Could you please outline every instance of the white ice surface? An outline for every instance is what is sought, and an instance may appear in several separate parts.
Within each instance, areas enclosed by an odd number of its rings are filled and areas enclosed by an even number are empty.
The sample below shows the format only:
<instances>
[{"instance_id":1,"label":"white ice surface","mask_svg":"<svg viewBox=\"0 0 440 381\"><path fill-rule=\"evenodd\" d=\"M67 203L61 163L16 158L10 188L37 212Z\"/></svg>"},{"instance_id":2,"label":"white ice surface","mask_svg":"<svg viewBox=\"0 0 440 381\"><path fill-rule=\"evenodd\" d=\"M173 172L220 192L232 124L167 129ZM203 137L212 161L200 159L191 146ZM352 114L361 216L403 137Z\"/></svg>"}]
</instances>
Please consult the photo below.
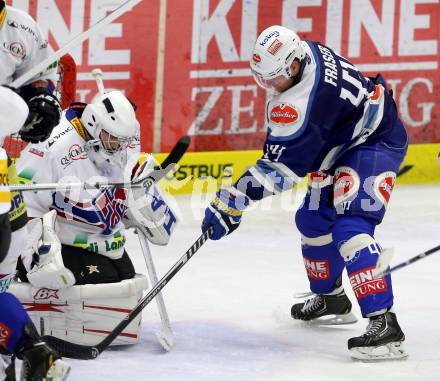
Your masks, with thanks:
<instances>
[{"instance_id":1,"label":"white ice surface","mask_svg":"<svg viewBox=\"0 0 440 381\"><path fill-rule=\"evenodd\" d=\"M440 380L440 321L439 282L440 252L398 272L394 276L395 307L399 321L407 337L406 346L410 356L406 361L378 363L364 363L351 361L346 346L347 339L362 333L367 323L362 319L352 326L312 328L286 319L282 320L274 318L273 311L283 312L287 318L294 292L307 290L307 281L302 263L299 235L293 224L293 212L281 209L279 198L268 211L249 211L238 231L219 242L207 242L165 288L164 295L175 335L175 348L170 352L164 354L153 333L160 323L154 301L144 311L142 342L136 346L107 350L95 361L70 361L72 368L70 380L90 381L95 380L226 381L351 380ZM396 188L384 222L377 230L377 239L385 246L395 246L394 265L440 243L440 186L415 186ZM159 278L174 264L199 235L200 220L194 218L188 197L178 197L177 201L184 217L168 247L151 246ZM128 248L138 272L146 272L136 236L129 235ZM360 317L359 310L350 289L349 294L355 306L354 312Z\"/></svg>"}]
</instances>

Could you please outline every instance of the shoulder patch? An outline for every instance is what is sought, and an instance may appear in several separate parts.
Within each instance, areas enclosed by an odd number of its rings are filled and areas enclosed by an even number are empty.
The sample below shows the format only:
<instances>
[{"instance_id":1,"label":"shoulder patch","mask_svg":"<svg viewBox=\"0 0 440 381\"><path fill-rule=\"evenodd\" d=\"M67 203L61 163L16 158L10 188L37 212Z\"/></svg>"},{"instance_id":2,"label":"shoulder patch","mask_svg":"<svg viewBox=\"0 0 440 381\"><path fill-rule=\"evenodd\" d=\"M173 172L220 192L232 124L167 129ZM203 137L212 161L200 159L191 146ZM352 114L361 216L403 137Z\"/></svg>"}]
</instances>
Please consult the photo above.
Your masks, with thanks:
<instances>
[{"instance_id":1,"label":"shoulder patch","mask_svg":"<svg viewBox=\"0 0 440 381\"><path fill-rule=\"evenodd\" d=\"M29 152L40 157L44 157L45 154L44 151L41 150L35 147L31 147L29 150Z\"/></svg>"},{"instance_id":2,"label":"shoulder patch","mask_svg":"<svg viewBox=\"0 0 440 381\"><path fill-rule=\"evenodd\" d=\"M269 112L269 117L270 121L276 125L281 126L287 126L292 124L296 122L299 118L299 111L292 104L288 103L278 103L273 106Z\"/></svg>"}]
</instances>

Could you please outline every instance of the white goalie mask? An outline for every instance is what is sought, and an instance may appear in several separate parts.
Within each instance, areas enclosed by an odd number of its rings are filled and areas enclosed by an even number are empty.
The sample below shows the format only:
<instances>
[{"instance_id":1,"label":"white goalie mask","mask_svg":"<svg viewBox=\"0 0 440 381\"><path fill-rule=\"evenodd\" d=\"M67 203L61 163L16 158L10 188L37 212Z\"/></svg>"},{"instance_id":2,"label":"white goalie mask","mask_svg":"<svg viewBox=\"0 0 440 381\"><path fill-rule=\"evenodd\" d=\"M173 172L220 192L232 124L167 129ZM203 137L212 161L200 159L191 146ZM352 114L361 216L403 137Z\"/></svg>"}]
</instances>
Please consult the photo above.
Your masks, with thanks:
<instances>
[{"instance_id":1,"label":"white goalie mask","mask_svg":"<svg viewBox=\"0 0 440 381\"><path fill-rule=\"evenodd\" d=\"M86 142L86 147L89 156L92 160L100 163L107 162L120 167L126 164L126 152L127 148L136 136L138 136L140 127L136 117L134 109L132 105L122 92L114 90L107 93L101 94L96 97L92 103L87 105L84 110L81 117L81 121L92 139Z\"/></svg>"},{"instance_id":2,"label":"white goalie mask","mask_svg":"<svg viewBox=\"0 0 440 381\"><path fill-rule=\"evenodd\" d=\"M265 82L281 75L287 78L292 78L293 76L291 69L291 65L295 58L301 61L305 58L306 54L301 40L297 34L289 29L278 25L274 25L264 30L259 36L255 44L252 56L250 62L251 69L256 82L262 87L266 89L268 88Z\"/></svg>"}]
</instances>

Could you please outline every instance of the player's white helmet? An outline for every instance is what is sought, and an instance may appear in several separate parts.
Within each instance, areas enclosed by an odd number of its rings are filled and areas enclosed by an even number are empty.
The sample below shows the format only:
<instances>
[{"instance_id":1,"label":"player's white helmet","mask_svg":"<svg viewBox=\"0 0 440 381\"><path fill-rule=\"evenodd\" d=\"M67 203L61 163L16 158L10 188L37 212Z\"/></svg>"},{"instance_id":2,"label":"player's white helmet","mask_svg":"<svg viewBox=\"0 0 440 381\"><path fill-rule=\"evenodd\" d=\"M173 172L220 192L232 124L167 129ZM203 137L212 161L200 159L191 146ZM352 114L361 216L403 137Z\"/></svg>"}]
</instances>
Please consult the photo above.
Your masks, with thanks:
<instances>
[{"instance_id":1,"label":"player's white helmet","mask_svg":"<svg viewBox=\"0 0 440 381\"><path fill-rule=\"evenodd\" d=\"M296 33L289 29L278 25L274 25L264 30L259 36L255 44L250 63L252 72L256 81L261 87L266 88L265 81L275 78L281 75L287 78L292 78L291 65L296 57L300 62L304 59L306 54L300 38Z\"/></svg>"},{"instance_id":2,"label":"player's white helmet","mask_svg":"<svg viewBox=\"0 0 440 381\"><path fill-rule=\"evenodd\" d=\"M136 118L135 112L133 106L123 93L117 90L98 95L92 102L86 106L81 117L81 121L92 138L88 141L86 146L90 152L99 152L104 154L110 160L117 162L121 159L119 153L124 152L132 141L139 133L139 123Z\"/></svg>"}]
</instances>

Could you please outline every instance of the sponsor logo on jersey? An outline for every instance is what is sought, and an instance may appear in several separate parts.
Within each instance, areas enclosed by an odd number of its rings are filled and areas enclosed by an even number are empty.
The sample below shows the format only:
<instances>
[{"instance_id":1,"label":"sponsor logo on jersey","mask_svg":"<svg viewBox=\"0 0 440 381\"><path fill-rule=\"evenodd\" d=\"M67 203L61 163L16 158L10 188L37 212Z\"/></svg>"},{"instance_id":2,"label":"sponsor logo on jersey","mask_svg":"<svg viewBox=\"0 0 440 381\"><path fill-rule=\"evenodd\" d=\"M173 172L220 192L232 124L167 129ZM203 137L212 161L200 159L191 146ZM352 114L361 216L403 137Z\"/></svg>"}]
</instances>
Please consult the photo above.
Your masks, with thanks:
<instances>
[{"instance_id":1,"label":"sponsor logo on jersey","mask_svg":"<svg viewBox=\"0 0 440 381\"><path fill-rule=\"evenodd\" d=\"M71 119L70 122L75 128L79 135L85 140L86 140L87 134L84 127L82 123L78 118L79 117L75 117Z\"/></svg>"},{"instance_id":2,"label":"sponsor logo on jersey","mask_svg":"<svg viewBox=\"0 0 440 381\"><path fill-rule=\"evenodd\" d=\"M386 292L388 289L386 280L383 278L375 279L372 272L375 267L373 266L349 275L349 280L357 299L359 300L369 295Z\"/></svg>"},{"instance_id":3,"label":"sponsor logo on jersey","mask_svg":"<svg viewBox=\"0 0 440 381\"><path fill-rule=\"evenodd\" d=\"M29 149L29 152L40 157L44 157L44 152L34 147L33 147Z\"/></svg>"},{"instance_id":4,"label":"sponsor logo on jersey","mask_svg":"<svg viewBox=\"0 0 440 381\"><path fill-rule=\"evenodd\" d=\"M379 174L375 179L373 185L373 189L376 196L384 205L386 209L388 204L395 184L396 179L396 175L393 171L390 171Z\"/></svg>"},{"instance_id":5,"label":"sponsor logo on jersey","mask_svg":"<svg viewBox=\"0 0 440 381\"><path fill-rule=\"evenodd\" d=\"M334 205L336 206L344 204L344 202L348 202L350 198L358 192L360 185L360 181L359 176L355 170L349 167L340 167L336 169L333 179L334 187Z\"/></svg>"},{"instance_id":6,"label":"sponsor logo on jersey","mask_svg":"<svg viewBox=\"0 0 440 381\"><path fill-rule=\"evenodd\" d=\"M299 116L298 112L294 106L288 103L281 103L276 105L271 109L270 114L270 120L274 123L281 126L285 126L290 125L294 123L298 120Z\"/></svg>"},{"instance_id":7,"label":"sponsor logo on jersey","mask_svg":"<svg viewBox=\"0 0 440 381\"><path fill-rule=\"evenodd\" d=\"M26 49L23 43L21 42L10 42L12 43L3 42L3 46L9 53L15 57L22 59L26 58Z\"/></svg>"},{"instance_id":8,"label":"sponsor logo on jersey","mask_svg":"<svg viewBox=\"0 0 440 381\"><path fill-rule=\"evenodd\" d=\"M51 147L57 140L63 136L68 132L72 130L73 130L74 127L71 125L69 125L69 126L59 133L55 135L48 139L48 147Z\"/></svg>"},{"instance_id":9,"label":"sponsor logo on jersey","mask_svg":"<svg viewBox=\"0 0 440 381\"><path fill-rule=\"evenodd\" d=\"M329 279L330 275L330 269L328 260L314 260L303 256L304 263L309 279L320 280L325 280Z\"/></svg>"},{"instance_id":10,"label":"sponsor logo on jersey","mask_svg":"<svg viewBox=\"0 0 440 381\"><path fill-rule=\"evenodd\" d=\"M253 61L256 63L260 63L261 61L261 56L259 54L255 53L253 55Z\"/></svg>"},{"instance_id":11,"label":"sponsor logo on jersey","mask_svg":"<svg viewBox=\"0 0 440 381\"><path fill-rule=\"evenodd\" d=\"M7 23L7 25L13 28L17 28L19 27L18 23L13 20L8 20Z\"/></svg>"},{"instance_id":12,"label":"sponsor logo on jersey","mask_svg":"<svg viewBox=\"0 0 440 381\"><path fill-rule=\"evenodd\" d=\"M4 347L4 348L8 349L9 340L12 333L12 330L0 322L0 346Z\"/></svg>"},{"instance_id":13,"label":"sponsor logo on jersey","mask_svg":"<svg viewBox=\"0 0 440 381\"><path fill-rule=\"evenodd\" d=\"M7 24L8 26L13 28L22 30L22 31L26 32L32 36L37 43L39 43L39 38L37 34L32 28L27 25L20 23L20 24L15 21L11 19L8 19Z\"/></svg>"},{"instance_id":14,"label":"sponsor logo on jersey","mask_svg":"<svg viewBox=\"0 0 440 381\"><path fill-rule=\"evenodd\" d=\"M74 161L80 160L87 159L88 156L86 151L83 146L82 146L78 144L73 144L75 145L70 146L68 154L62 157L60 161L61 165L65 168L71 164Z\"/></svg>"},{"instance_id":15,"label":"sponsor logo on jersey","mask_svg":"<svg viewBox=\"0 0 440 381\"><path fill-rule=\"evenodd\" d=\"M58 292L59 290L50 289L46 288L42 288L38 290L37 291L33 297L34 300L44 300L52 298L57 299L59 299L58 294Z\"/></svg>"},{"instance_id":16,"label":"sponsor logo on jersey","mask_svg":"<svg viewBox=\"0 0 440 381\"><path fill-rule=\"evenodd\" d=\"M275 56L276 54L283 45L283 44L280 40L276 39L271 43L271 44L267 50L269 53Z\"/></svg>"},{"instance_id":17,"label":"sponsor logo on jersey","mask_svg":"<svg viewBox=\"0 0 440 381\"><path fill-rule=\"evenodd\" d=\"M279 37L280 35L281 34L277 31L274 31L265 36L263 40L259 43L259 45L264 47L266 43L270 40L271 37Z\"/></svg>"}]
</instances>

